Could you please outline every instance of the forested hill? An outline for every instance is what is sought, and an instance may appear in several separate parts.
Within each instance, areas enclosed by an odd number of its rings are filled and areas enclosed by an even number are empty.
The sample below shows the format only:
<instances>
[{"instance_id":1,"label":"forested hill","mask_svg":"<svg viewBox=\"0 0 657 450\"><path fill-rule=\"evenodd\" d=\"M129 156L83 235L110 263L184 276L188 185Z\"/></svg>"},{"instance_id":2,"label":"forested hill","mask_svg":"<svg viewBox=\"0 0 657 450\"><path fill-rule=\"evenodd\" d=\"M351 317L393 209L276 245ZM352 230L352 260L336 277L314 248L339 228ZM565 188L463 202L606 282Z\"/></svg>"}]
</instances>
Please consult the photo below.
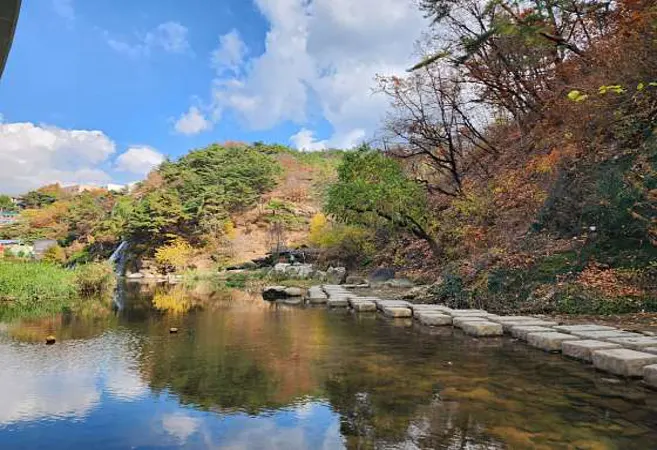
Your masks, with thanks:
<instances>
[{"instance_id":1,"label":"forested hill","mask_svg":"<svg viewBox=\"0 0 657 450\"><path fill-rule=\"evenodd\" d=\"M134 258L153 258L160 252L165 270L197 266L208 268L262 257L275 245L299 245L306 242L310 220L321 209L322 190L334 175L341 153L304 154L282 146L257 144L228 143L191 151L176 161L166 161L130 192L116 193L98 189L72 194L56 184L29 193L24 197L26 206L17 225L0 229L5 237L32 241L39 238L56 239L60 244L55 259L70 264L108 257L121 241L129 241Z\"/></svg>"}]
</instances>

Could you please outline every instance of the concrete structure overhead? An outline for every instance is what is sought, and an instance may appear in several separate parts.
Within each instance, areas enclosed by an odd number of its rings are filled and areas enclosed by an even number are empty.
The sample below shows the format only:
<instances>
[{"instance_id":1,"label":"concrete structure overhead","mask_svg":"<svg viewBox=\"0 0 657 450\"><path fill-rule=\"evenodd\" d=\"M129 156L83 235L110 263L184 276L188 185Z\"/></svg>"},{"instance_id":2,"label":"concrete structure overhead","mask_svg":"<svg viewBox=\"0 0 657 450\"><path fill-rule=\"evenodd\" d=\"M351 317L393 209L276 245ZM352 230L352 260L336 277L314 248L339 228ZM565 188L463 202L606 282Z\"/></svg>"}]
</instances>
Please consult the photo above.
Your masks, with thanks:
<instances>
[{"instance_id":1,"label":"concrete structure overhead","mask_svg":"<svg viewBox=\"0 0 657 450\"><path fill-rule=\"evenodd\" d=\"M2 76L12 44L21 4L21 0L0 0L0 77Z\"/></svg>"}]
</instances>

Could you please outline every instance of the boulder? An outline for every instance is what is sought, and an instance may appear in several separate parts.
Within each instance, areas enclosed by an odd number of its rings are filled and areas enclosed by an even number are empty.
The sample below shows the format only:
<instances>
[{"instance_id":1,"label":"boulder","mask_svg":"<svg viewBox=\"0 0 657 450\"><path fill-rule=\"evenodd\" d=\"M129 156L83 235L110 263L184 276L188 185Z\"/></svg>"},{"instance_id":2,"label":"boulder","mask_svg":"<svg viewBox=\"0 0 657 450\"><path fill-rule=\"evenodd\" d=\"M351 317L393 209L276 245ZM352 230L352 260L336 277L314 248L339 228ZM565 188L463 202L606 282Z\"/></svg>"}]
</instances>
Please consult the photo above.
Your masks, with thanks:
<instances>
[{"instance_id":1,"label":"boulder","mask_svg":"<svg viewBox=\"0 0 657 450\"><path fill-rule=\"evenodd\" d=\"M395 278L395 270L388 268L377 268L368 277L371 282L383 282Z\"/></svg>"},{"instance_id":2,"label":"boulder","mask_svg":"<svg viewBox=\"0 0 657 450\"><path fill-rule=\"evenodd\" d=\"M274 272L282 273L286 273L287 269L292 265L288 263L276 263L273 268Z\"/></svg>"},{"instance_id":3,"label":"boulder","mask_svg":"<svg viewBox=\"0 0 657 450\"><path fill-rule=\"evenodd\" d=\"M342 284L345 282L347 275L347 271L345 267L330 267L326 273L326 279L328 283L337 285Z\"/></svg>"},{"instance_id":4,"label":"boulder","mask_svg":"<svg viewBox=\"0 0 657 450\"><path fill-rule=\"evenodd\" d=\"M265 300L274 300L283 298L287 298L287 294L286 292L287 287L283 286L268 286L263 289L262 295Z\"/></svg>"},{"instance_id":5,"label":"boulder","mask_svg":"<svg viewBox=\"0 0 657 450\"><path fill-rule=\"evenodd\" d=\"M302 297L304 293L303 289L296 287L288 287L284 289L284 292L287 297Z\"/></svg>"}]
</instances>

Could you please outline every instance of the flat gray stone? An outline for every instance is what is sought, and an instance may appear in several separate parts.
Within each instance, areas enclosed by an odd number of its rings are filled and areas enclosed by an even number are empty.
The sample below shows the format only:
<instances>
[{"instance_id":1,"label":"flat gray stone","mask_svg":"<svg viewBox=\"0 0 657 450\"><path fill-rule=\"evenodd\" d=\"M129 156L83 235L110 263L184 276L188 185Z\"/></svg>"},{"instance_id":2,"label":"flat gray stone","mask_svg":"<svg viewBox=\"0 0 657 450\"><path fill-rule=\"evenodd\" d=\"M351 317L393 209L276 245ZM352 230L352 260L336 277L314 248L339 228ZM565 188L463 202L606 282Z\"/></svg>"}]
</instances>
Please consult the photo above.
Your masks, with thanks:
<instances>
[{"instance_id":1,"label":"flat gray stone","mask_svg":"<svg viewBox=\"0 0 657 450\"><path fill-rule=\"evenodd\" d=\"M544 332L549 332L553 331L550 328L541 326L533 326L517 325L512 327L510 331L511 335L516 338L525 341L527 340L527 336L529 333Z\"/></svg>"},{"instance_id":2,"label":"flat gray stone","mask_svg":"<svg viewBox=\"0 0 657 450\"><path fill-rule=\"evenodd\" d=\"M657 364L653 365L643 366L643 374L644 382L653 388L657 388Z\"/></svg>"},{"instance_id":3,"label":"flat gray stone","mask_svg":"<svg viewBox=\"0 0 657 450\"><path fill-rule=\"evenodd\" d=\"M346 297L332 297L328 299L327 303L329 307L338 308L348 307L349 305L348 298Z\"/></svg>"},{"instance_id":4,"label":"flat gray stone","mask_svg":"<svg viewBox=\"0 0 657 450\"><path fill-rule=\"evenodd\" d=\"M381 309L386 316L394 318L408 318L412 317L412 312L410 308L401 306L386 306Z\"/></svg>"},{"instance_id":5,"label":"flat gray stone","mask_svg":"<svg viewBox=\"0 0 657 450\"><path fill-rule=\"evenodd\" d=\"M462 328L463 324L473 322L489 322L484 318L480 317L464 316L455 316L457 317L452 317L453 321L452 322L455 328Z\"/></svg>"},{"instance_id":6,"label":"flat gray stone","mask_svg":"<svg viewBox=\"0 0 657 450\"><path fill-rule=\"evenodd\" d=\"M320 286L312 286L306 294L306 300L310 303L314 303L318 304L320 303L324 303L328 300L328 296L324 292Z\"/></svg>"},{"instance_id":7,"label":"flat gray stone","mask_svg":"<svg viewBox=\"0 0 657 450\"><path fill-rule=\"evenodd\" d=\"M657 354L657 346L655 347L651 347L643 348L641 351L654 354Z\"/></svg>"},{"instance_id":8,"label":"flat gray stone","mask_svg":"<svg viewBox=\"0 0 657 450\"><path fill-rule=\"evenodd\" d=\"M451 316L461 316L468 315L481 316L489 314L487 312L483 310L467 309L455 309L448 312Z\"/></svg>"},{"instance_id":9,"label":"flat gray stone","mask_svg":"<svg viewBox=\"0 0 657 450\"><path fill-rule=\"evenodd\" d=\"M633 337L624 337L605 339L611 342L616 343L621 345L635 350L641 350L644 348L648 348L657 346L657 337L651 337L640 335Z\"/></svg>"},{"instance_id":10,"label":"flat gray stone","mask_svg":"<svg viewBox=\"0 0 657 450\"><path fill-rule=\"evenodd\" d=\"M425 304L410 304L409 306L414 312L417 311L438 311L443 312L443 308L439 305Z\"/></svg>"},{"instance_id":11,"label":"flat gray stone","mask_svg":"<svg viewBox=\"0 0 657 450\"><path fill-rule=\"evenodd\" d=\"M573 335L556 332L539 332L537 333L529 333L527 336L527 342L532 346L548 352L557 352L561 351L562 344L564 341L575 340L579 340L579 338Z\"/></svg>"},{"instance_id":12,"label":"flat gray stone","mask_svg":"<svg viewBox=\"0 0 657 450\"><path fill-rule=\"evenodd\" d=\"M490 320L498 323L515 322L529 321L533 321L537 320L537 318L528 316L499 316L494 318Z\"/></svg>"},{"instance_id":13,"label":"flat gray stone","mask_svg":"<svg viewBox=\"0 0 657 450\"><path fill-rule=\"evenodd\" d=\"M593 324L583 324L581 325L563 325L555 326L554 329L560 331L571 333L579 332L600 331L615 331L618 329L610 326L605 326Z\"/></svg>"},{"instance_id":14,"label":"flat gray stone","mask_svg":"<svg viewBox=\"0 0 657 450\"><path fill-rule=\"evenodd\" d=\"M503 330L501 325L493 322L485 321L472 321L470 322L464 322L461 327L463 332L469 335L477 337L484 337L503 336Z\"/></svg>"},{"instance_id":15,"label":"flat gray stone","mask_svg":"<svg viewBox=\"0 0 657 450\"><path fill-rule=\"evenodd\" d=\"M566 341L562 343L562 353L566 356L583 361L588 362L592 362L592 352L599 350L621 348L620 345L608 342L593 340L582 340L578 341Z\"/></svg>"},{"instance_id":16,"label":"flat gray stone","mask_svg":"<svg viewBox=\"0 0 657 450\"><path fill-rule=\"evenodd\" d=\"M444 314L424 313L414 313L414 316L421 324L429 326L446 326L452 324L452 317L448 315Z\"/></svg>"},{"instance_id":17,"label":"flat gray stone","mask_svg":"<svg viewBox=\"0 0 657 450\"><path fill-rule=\"evenodd\" d=\"M360 302L352 303L351 307L355 310L353 311L362 312L374 312L377 310L376 305L374 302L368 301L358 301Z\"/></svg>"},{"instance_id":18,"label":"flat gray stone","mask_svg":"<svg viewBox=\"0 0 657 450\"><path fill-rule=\"evenodd\" d=\"M539 326L543 327L550 328L554 325L556 325L556 322L551 322L538 319L532 320L527 320L515 322L507 322L501 323L505 333L511 333L512 328L518 326Z\"/></svg>"},{"instance_id":19,"label":"flat gray stone","mask_svg":"<svg viewBox=\"0 0 657 450\"><path fill-rule=\"evenodd\" d=\"M592 352L592 362L597 369L618 375L628 377L639 377L643 376L643 368L648 365L657 364L657 355L625 349L611 349L607 350L599 350Z\"/></svg>"},{"instance_id":20,"label":"flat gray stone","mask_svg":"<svg viewBox=\"0 0 657 450\"><path fill-rule=\"evenodd\" d=\"M595 331L574 331L569 333L576 336L587 339L600 340L608 341L610 339L628 337L638 337L642 336L635 333L633 333L617 330L597 330Z\"/></svg>"}]
</instances>

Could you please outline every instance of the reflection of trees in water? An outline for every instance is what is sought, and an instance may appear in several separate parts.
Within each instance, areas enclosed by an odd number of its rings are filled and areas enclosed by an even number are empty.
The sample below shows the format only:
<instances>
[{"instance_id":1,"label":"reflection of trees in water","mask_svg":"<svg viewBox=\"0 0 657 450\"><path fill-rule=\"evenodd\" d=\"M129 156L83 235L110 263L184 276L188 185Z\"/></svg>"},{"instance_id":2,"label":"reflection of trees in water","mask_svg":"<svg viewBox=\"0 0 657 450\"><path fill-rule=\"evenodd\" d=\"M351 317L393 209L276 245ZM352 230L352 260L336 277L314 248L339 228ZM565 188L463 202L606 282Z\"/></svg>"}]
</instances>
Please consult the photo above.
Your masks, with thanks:
<instances>
[{"instance_id":1,"label":"reflection of trees in water","mask_svg":"<svg viewBox=\"0 0 657 450\"><path fill-rule=\"evenodd\" d=\"M319 380L314 372L314 363L320 356L325 342L322 311L306 312L269 304L261 299L240 291L224 292L210 301L209 295L203 303L203 312L193 312L177 318L167 315L149 325L148 334L162 334L162 339L151 339L142 362L142 371L154 390L168 389L179 396L182 402L201 406L206 409L243 410L252 413L288 405L318 391ZM177 336L165 336L162 329L170 324L180 327L181 331Z\"/></svg>"},{"instance_id":2,"label":"reflection of trees in water","mask_svg":"<svg viewBox=\"0 0 657 450\"><path fill-rule=\"evenodd\" d=\"M141 372L154 390L168 389L185 403L211 410L241 410L255 414L268 409L286 407L305 397L324 397L341 417L341 429L349 448L400 447L442 448L553 448L577 443L580 448L603 448L620 433L641 433L641 426L624 422L617 411L620 405L627 406L617 388L611 387L609 395L602 397L596 387L596 375L558 357L543 355L508 341L469 339L448 330L435 330L430 334L418 333L415 328L392 327L392 323L376 317L350 317L346 312L296 309L268 303L241 291L234 291L227 297L216 294L214 300L204 302L204 312L193 311L179 317L165 315L149 323L147 333L151 335L141 358ZM643 405L633 412L633 419L649 424L650 406ZM179 335L170 337L166 331L170 324L182 327Z\"/></svg>"}]
</instances>

